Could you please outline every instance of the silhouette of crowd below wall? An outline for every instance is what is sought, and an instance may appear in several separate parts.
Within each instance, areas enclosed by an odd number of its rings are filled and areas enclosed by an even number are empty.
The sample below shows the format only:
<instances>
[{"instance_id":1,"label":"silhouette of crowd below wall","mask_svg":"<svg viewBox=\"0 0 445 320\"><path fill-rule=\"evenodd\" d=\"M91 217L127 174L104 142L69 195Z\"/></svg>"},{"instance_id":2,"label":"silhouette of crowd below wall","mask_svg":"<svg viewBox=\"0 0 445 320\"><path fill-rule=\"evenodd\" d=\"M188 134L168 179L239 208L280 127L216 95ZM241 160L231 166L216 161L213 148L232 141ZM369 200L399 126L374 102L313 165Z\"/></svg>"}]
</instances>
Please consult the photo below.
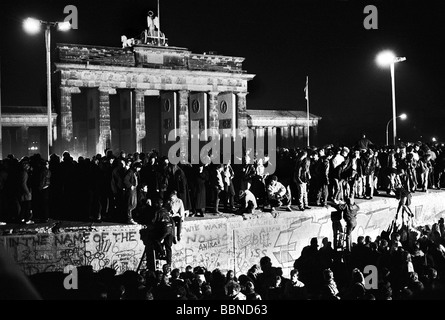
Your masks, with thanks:
<instances>
[{"instance_id":1,"label":"silhouette of crowd below wall","mask_svg":"<svg viewBox=\"0 0 445 320\"><path fill-rule=\"evenodd\" d=\"M271 205L269 182L271 177L276 176L278 180L290 193L289 205L296 205L300 211L315 206L325 206L332 202L337 203L347 196L371 200L376 195L394 196L400 182L399 175L403 171L409 192L426 192L430 189L440 189L445 186L445 149L442 144L402 143L396 146L376 146L364 136L353 146L332 146L290 149L278 148L276 157L275 172L271 175L265 170L271 160L268 156L258 157L249 150L245 151L240 164L223 164L220 178L224 182L218 187L218 164L192 164L184 162L174 165L170 163L168 158L153 150L147 153L128 153L121 151L116 154L109 150L90 158L79 156L76 161L66 150L62 155L52 154L49 161L36 154L18 159L10 155L0 161L0 219L1 223L32 223L53 220L129 223L141 222L143 212L152 199L160 197L165 199L172 190L176 190L183 203L187 216L219 212L240 213L239 207L246 207L240 196L240 191L250 190L256 199L254 210L269 210ZM284 204L279 200L276 206Z\"/></svg>"},{"instance_id":2,"label":"silhouette of crowd below wall","mask_svg":"<svg viewBox=\"0 0 445 320\"><path fill-rule=\"evenodd\" d=\"M201 266L188 266L182 270L165 265L155 271L142 268L139 272L130 269L119 275L111 268L105 268L94 272L91 266L81 266L77 268L77 289L67 290L64 286L64 280L68 275L62 272L45 272L28 276L29 281L38 293L40 299L51 300L238 300L438 300L445 299L445 230L443 217L437 223L391 233L382 232L375 240L367 236L360 236L354 241L351 252L334 251L328 238L324 238L319 246L317 238L313 238L295 261L289 274L283 274L282 268L273 266L269 257L265 255L245 273L235 275L234 270L223 271L219 269L208 270ZM377 271L373 276L372 285L365 267L369 265L375 266Z\"/></svg>"}]
</instances>

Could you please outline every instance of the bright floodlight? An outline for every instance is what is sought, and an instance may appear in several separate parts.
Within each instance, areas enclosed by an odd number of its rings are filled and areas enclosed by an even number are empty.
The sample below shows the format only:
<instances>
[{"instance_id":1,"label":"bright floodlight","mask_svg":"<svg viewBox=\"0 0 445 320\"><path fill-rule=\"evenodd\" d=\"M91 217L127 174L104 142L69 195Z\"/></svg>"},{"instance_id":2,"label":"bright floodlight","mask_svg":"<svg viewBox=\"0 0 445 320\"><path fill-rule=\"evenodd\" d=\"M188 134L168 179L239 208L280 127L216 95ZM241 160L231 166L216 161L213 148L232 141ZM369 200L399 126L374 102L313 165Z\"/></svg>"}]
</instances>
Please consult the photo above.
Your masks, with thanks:
<instances>
[{"instance_id":1,"label":"bright floodlight","mask_svg":"<svg viewBox=\"0 0 445 320\"><path fill-rule=\"evenodd\" d=\"M407 117L408 116L404 113L400 115L400 118L403 120L405 120Z\"/></svg>"},{"instance_id":2,"label":"bright floodlight","mask_svg":"<svg viewBox=\"0 0 445 320\"><path fill-rule=\"evenodd\" d=\"M40 31L41 24L39 20L32 18L28 18L23 22L23 26L26 32L33 34L34 34Z\"/></svg>"},{"instance_id":3,"label":"bright floodlight","mask_svg":"<svg viewBox=\"0 0 445 320\"><path fill-rule=\"evenodd\" d=\"M376 59L377 64L383 67L389 66L390 65L395 62L396 57L394 53L392 51L386 50L388 51L384 51L379 54L378 55Z\"/></svg>"},{"instance_id":4,"label":"bright floodlight","mask_svg":"<svg viewBox=\"0 0 445 320\"><path fill-rule=\"evenodd\" d=\"M58 29L58 30L63 31L67 31L71 29L71 25L70 22L66 21L62 22L57 23Z\"/></svg>"}]
</instances>

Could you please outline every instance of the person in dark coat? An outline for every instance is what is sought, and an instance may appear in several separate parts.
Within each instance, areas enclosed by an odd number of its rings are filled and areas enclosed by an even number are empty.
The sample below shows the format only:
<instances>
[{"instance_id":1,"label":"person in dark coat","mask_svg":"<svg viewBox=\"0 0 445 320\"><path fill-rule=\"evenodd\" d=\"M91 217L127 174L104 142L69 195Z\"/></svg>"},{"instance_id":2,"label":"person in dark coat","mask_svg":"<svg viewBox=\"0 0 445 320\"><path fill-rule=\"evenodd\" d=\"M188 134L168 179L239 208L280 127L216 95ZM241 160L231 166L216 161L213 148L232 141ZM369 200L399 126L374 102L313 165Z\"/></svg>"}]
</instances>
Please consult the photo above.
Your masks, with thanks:
<instances>
[{"instance_id":1,"label":"person in dark coat","mask_svg":"<svg viewBox=\"0 0 445 320\"><path fill-rule=\"evenodd\" d=\"M76 220L77 218L78 212L76 212L80 201L77 201L81 189L79 186L79 182L76 177L77 169L77 163L75 163L73 158L68 151L64 151L62 155L62 159L60 163L61 182L62 192L62 200L61 207L62 219L71 220Z\"/></svg>"},{"instance_id":2,"label":"person in dark coat","mask_svg":"<svg viewBox=\"0 0 445 320\"><path fill-rule=\"evenodd\" d=\"M32 164L33 169L32 174L32 207L33 213L35 220L39 220L39 222L47 222L50 216L49 197L51 174L48 161L40 158L40 156L32 159L34 160Z\"/></svg>"},{"instance_id":3,"label":"person in dark coat","mask_svg":"<svg viewBox=\"0 0 445 320\"><path fill-rule=\"evenodd\" d=\"M292 269L290 272L290 281L287 281L284 286L283 298L286 300L307 300L308 298L308 293L305 284L298 279L299 272L298 269Z\"/></svg>"},{"instance_id":4,"label":"person in dark coat","mask_svg":"<svg viewBox=\"0 0 445 320\"><path fill-rule=\"evenodd\" d=\"M141 182L147 186L147 197L152 201L159 196L158 173L159 173L158 168L157 154L151 154L148 159L147 163L143 164L140 174L141 178Z\"/></svg>"},{"instance_id":5,"label":"person in dark coat","mask_svg":"<svg viewBox=\"0 0 445 320\"><path fill-rule=\"evenodd\" d=\"M234 202L235 191L233 181L232 181L234 177L234 171L229 161L226 165L225 163L223 169L222 175L223 173L224 187L224 193L223 202L225 210L229 212L233 212L235 211Z\"/></svg>"},{"instance_id":6,"label":"person in dark coat","mask_svg":"<svg viewBox=\"0 0 445 320\"><path fill-rule=\"evenodd\" d=\"M31 205L32 195L30 186L29 175L30 168L29 159L23 159L20 161L19 182L19 191L20 211L19 216L20 214L20 221L27 224L34 223L31 219L32 215Z\"/></svg>"},{"instance_id":7,"label":"person in dark coat","mask_svg":"<svg viewBox=\"0 0 445 320\"><path fill-rule=\"evenodd\" d=\"M158 167L157 181L158 187L159 197L164 200L167 200L168 194L170 188L170 184L172 179L171 174L170 165L169 161L167 157L162 157Z\"/></svg>"},{"instance_id":8,"label":"person in dark coat","mask_svg":"<svg viewBox=\"0 0 445 320\"><path fill-rule=\"evenodd\" d=\"M333 206L339 211L340 211L342 216L346 223L346 250L350 252L352 243L351 238L351 233L355 228L357 224L357 215L360 208L355 202L353 197L347 195L344 202L342 201L338 204Z\"/></svg>"},{"instance_id":9,"label":"person in dark coat","mask_svg":"<svg viewBox=\"0 0 445 320\"><path fill-rule=\"evenodd\" d=\"M101 222L102 217L101 216L102 207L101 206L100 197L104 183L103 180L103 176L101 170L99 166L101 159L100 161L100 154L99 157L93 157L92 161L89 163L88 174L88 182L90 206L89 211L89 220L95 222Z\"/></svg>"},{"instance_id":10,"label":"person in dark coat","mask_svg":"<svg viewBox=\"0 0 445 320\"><path fill-rule=\"evenodd\" d=\"M169 211L163 205L163 200L159 198L154 201L155 211L154 216L151 222L152 222L154 229L154 240L155 250L158 255L158 258L165 259L168 265L171 265L172 261L172 247L173 243L176 243L175 239L174 230L174 222L172 217Z\"/></svg>"},{"instance_id":11,"label":"person in dark coat","mask_svg":"<svg viewBox=\"0 0 445 320\"><path fill-rule=\"evenodd\" d=\"M224 190L224 185L222 173L223 169L223 165L222 164L218 164L214 166L213 165L209 175L209 183L211 187L212 195L211 203L214 211L214 215L220 215L221 213L219 210L220 196L221 194Z\"/></svg>"},{"instance_id":12,"label":"person in dark coat","mask_svg":"<svg viewBox=\"0 0 445 320\"><path fill-rule=\"evenodd\" d=\"M255 166L251 160L250 156L246 155L243 159L242 164L242 168L241 181L240 190L244 190L246 189L248 184L252 185L253 179L256 175L256 170Z\"/></svg>"},{"instance_id":13,"label":"person in dark coat","mask_svg":"<svg viewBox=\"0 0 445 320\"><path fill-rule=\"evenodd\" d=\"M204 217L206 206L206 185L209 178L209 174L205 166L201 162L196 168L195 175L195 180L193 184L193 213L197 216Z\"/></svg>"},{"instance_id":14,"label":"person in dark coat","mask_svg":"<svg viewBox=\"0 0 445 320\"><path fill-rule=\"evenodd\" d=\"M116 165L112 171L111 184L111 188L113 195L113 219L122 216L123 212L124 204L124 188L125 188L123 180L126 172L126 163L124 159L118 159Z\"/></svg>"},{"instance_id":15,"label":"person in dark coat","mask_svg":"<svg viewBox=\"0 0 445 320\"><path fill-rule=\"evenodd\" d=\"M190 194L187 178L185 174L183 169L181 169L177 164L172 166L172 175L173 179L171 184L169 184L169 188L171 191L167 194L170 194L172 190L176 190L179 198L183 201L184 207L187 215L192 208Z\"/></svg>"},{"instance_id":16,"label":"person in dark coat","mask_svg":"<svg viewBox=\"0 0 445 320\"><path fill-rule=\"evenodd\" d=\"M100 159L99 163L99 167L101 174L101 181L102 185L100 190L99 197L101 210L100 214L102 219L109 220L111 216L112 212L113 194L111 187L111 182L113 166L114 161L116 160L114 156L107 154L107 156Z\"/></svg>"},{"instance_id":17,"label":"person in dark coat","mask_svg":"<svg viewBox=\"0 0 445 320\"><path fill-rule=\"evenodd\" d=\"M126 192L127 210L126 208L127 218L127 223L132 224L138 224L133 219L132 212L137 206L137 188L139 181L138 172L140 171L142 166L140 162L136 162L135 164L128 169L124 177L124 183Z\"/></svg>"},{"instance_id":18,"label":"person in dark coat","mask_svg":"<svg viewBox=\"0 0 445 320\"><path fill-rule=\"evenodd\" d=\"M51 173L50 198L50 216L54 218L60 218L63 211L62 209L63 191L63 183L62 179L63 179L61 167L60 158L58 155L54 153L50 155L49 162L49 169Z\"/></svg>"}]
</instances>

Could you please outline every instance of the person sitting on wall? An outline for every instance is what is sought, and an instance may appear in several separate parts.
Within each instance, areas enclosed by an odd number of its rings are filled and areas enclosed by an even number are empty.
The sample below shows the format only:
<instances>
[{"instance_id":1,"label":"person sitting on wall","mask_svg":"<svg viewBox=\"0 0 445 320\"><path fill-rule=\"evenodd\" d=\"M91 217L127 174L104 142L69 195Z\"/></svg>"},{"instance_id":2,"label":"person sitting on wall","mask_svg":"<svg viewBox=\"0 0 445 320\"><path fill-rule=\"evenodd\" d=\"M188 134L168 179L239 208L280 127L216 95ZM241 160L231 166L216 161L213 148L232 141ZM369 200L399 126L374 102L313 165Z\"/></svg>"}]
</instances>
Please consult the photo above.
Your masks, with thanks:
<instances>
[{"instance_id":1,"label":"person sitting on wall","mask_svg":"<svg viewBox=\"0 0 445 320\"><path fill-rule=\"evenodd\" d=\"M167 202L165 206L168 211L169 211L174 222L174 226L176 227L176 237L177 241L180 241L181 239L182 224L185 218L185 213L183 201L179 198L176 190L173 190L170 194L169 199Z\"/></svg>"}]
</instances>

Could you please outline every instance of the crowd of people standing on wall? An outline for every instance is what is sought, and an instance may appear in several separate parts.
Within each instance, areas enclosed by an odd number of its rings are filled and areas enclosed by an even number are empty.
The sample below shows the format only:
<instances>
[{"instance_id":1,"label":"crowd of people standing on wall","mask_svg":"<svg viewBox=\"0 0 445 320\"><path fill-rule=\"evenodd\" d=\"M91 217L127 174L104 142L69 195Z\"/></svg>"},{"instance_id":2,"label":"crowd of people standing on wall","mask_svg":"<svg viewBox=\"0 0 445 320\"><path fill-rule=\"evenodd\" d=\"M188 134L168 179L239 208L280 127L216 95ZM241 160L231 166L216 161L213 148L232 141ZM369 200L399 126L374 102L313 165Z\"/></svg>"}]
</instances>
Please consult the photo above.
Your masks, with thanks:
<instances>
[{"instance_id":1,"label":"crowd of people standing on wall","mask_svg":"<svg viewBox=\"0 0 445 320\"><path fill-rule=\"evenodd\" d=\"M353 146L327 146L288 149L277 148L275 171L270 175L267 169L271 160L267 154L260 157L247 149L238 163L231 162L222 164L192 164L185 162L174 164L155 150L145 153L128 153L121 151L116 154L109 150L91 157L79 156L76 160L66 150L62 155L52 154L48 160L36 154L18 159L11 154L0 161L0 219L2 223L24 223L45 222L50 219L99 222L104 221L133 224L140 223L144 208L160 197L167 203L172 191L176 191L184 206L184 217L191 216L218 215L222 213L245 214L260 210L275 212L279 207L285 210L308 210L313 206L323 206L341 203L347 198L370 199L379 194L397 197L402 193L405 197L415 192L424 192L445 187L445 147L439 144L413 143L401 143L396 146L376 146L364 135Z\"/></svg>"}]
</instances>

